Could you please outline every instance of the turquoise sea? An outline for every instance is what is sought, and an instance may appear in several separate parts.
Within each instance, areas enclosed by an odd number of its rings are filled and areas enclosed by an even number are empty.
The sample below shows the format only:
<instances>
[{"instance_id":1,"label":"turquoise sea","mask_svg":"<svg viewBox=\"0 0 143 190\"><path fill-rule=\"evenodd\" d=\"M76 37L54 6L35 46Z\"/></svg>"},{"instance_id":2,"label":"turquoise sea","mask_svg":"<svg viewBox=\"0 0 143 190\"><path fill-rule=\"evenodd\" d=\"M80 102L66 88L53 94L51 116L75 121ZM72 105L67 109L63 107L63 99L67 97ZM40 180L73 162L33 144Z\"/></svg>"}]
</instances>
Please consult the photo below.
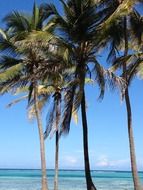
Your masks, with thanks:
<instances>
[{"instance_id":1,"label":"turquoise sea","mask_svg":"<svg viewBox=\"0 0 143 190\"><path fill-rule=\"evenodd\" d=\"M0 190L40 190L41 175L40 170L16 170L0 169ZM92 171L92 176L98 190L133 190L133 188L132 177L131 172L111 171ZM76 170L60 170L59 175L59 190L86 190L86 187L84 175L84 171ZM48 177L49 189L53 190L53 183L54 171L52 170L48 170L47 173ZM142 182L143 180L143 173L141 172L140 171L140 175Z\"/></svg>"}]
</instances>

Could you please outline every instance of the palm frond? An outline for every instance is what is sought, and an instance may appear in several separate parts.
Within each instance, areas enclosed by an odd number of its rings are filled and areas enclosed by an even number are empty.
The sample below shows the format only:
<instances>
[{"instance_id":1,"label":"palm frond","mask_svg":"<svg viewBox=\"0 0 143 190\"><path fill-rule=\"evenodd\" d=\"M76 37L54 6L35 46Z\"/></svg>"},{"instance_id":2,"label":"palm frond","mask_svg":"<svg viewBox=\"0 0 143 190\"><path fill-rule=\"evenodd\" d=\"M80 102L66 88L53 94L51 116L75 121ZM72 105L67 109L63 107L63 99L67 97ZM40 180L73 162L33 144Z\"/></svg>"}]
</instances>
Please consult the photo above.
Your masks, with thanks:
<instances>
[{"instance_id":1,"label":"palm frond","mask_svg":"<svg viewBox=\"0 0 143 190\"><path fill-rule=\"evenodd\" d=\"M7 35L3 29L0 29L0 34L3 39L7 40Z\"/></svg>"},{"instance_id":2,"label":"palm frond","mask_svg":"<svg viewBox=\"0 0 143 190\"><path fill-rule=\"evenodd\" d=\"M105 75L104 77L105 73L105 70L104 69L95 58L94 61L94 65L93 72L95 75L95 80L99 86L100 93L99 98L100 99L102 99L104 97L105 87L105 77L104 79Z\"/></svg>"},{"instance_id":3,"label":"palm frond","mask_svg":"<svg viewBox=\"0 0 143 190\"><path fill-rule=\"evenodd\" d=\"M17 64L8 68L6 71L0 72L0 82L4 82L5 81L10 80L18 75L20 75L18 74L22 71L23 67L23 63L18 63L20 64Z\"/></svg>"},{"instance_id":4,"label":"palm frond","mask_svg":"<svg viewBox=\"0 0 143 190\"><path fill-rule=\"evenodd\" d=\"M42 3L40 6L40 11L42 15L44 21L45 20L49 18L49 17L53 15L58 13L58 12L55 6L53 5L55 4Z\"/></svg>"},{"instance_id":5,"label":"palm frond","mask_svg":"<svg viewBox=\"0 0 143 190\"><path fill-rule=\"evenodd\" d=\"M26 17L20 13L16 11L13 11L13 12L7 15L3 20L5 23L6 21L7 27L8 28L12 28L13 32L14 33L18 31L30 31L31 29L30 24Z\"/></svg>"},{"instance_id":6,"label":"palm frond","mask_svg":"<svg viewBox=\"0 0 143 190\"><path fill-rule=\"evenodd\" d=\"M27 99L28 97L28 95L27 95L20 97L21 98L17 98L16 100L14 100L11 102L6 106L7 108L11 107L16 104L22 101Z\"/></svg>"},{"instance_id":7,"label":"palm frond","mask_svg":"<svg viewBox=\"0 0 143 190\"><path fill-rule=\"evenodd\" d=\"M49 134L54 132L56 130L55 127L55 101L51 106L48 114L46 120L46 129L44 133L44 139L46 139L49 135Z\"/></svg>"},{"instance_id":8,"label":"palm frond","mask_svg":"<svg viewBox=\"0 0 143 190\"><path fill-rule=\"evenodd\" d=\"M73 106L74 98L75 91L76 89L74 85L72 88L72 89L67 90L66 95L65 93L64 108L62 115L62 119L63 117L61 124L60 136L62 134L68 134L70 130L70 124L73 110Z\"/></svg>"},{"instance_id":9,"label":"palm frond","mask_svg":"<svg viewBox=\"0 0 143 190\"><path fill-rule=\"evenodd\" d=\"M39 20L40 16L40 11L38 7L34 1L33 11L33 15L32 20L33 27L32 28L36 30L38 25L42 23L39 23L40 18ZM43 27L41 26L39 27L37 28L39 28Z\"/></svg>"},{"instance_id":10,"label":"palm frond","mask_svg":"<svg viewBox=\"0 0 143 190\"><path fill-rule=\"evenodd\" d=\"M133 39L135 36L135 40L139 41L138 42L138 45L140 45L142 41L143 27L143 18L135 8L134 10L131 14L130 17L131 31L133 35Z\"/></svg>"}]
</instances>

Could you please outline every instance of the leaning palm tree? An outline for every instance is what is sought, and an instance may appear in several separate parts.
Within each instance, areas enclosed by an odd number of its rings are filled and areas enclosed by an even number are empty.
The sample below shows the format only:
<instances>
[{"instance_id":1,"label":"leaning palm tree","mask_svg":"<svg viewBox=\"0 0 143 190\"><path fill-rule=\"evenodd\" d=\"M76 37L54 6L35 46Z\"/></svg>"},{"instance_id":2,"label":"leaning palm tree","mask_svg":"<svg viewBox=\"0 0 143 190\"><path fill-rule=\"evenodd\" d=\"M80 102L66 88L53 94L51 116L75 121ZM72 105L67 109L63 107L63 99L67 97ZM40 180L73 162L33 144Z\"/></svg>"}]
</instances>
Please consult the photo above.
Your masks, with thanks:
<instances>
[{"instance_id":1,"label":"leaning palm tree","mask_svg":"<svg viewBox=\"0 0 143 190\"><path fill-rule=\"evenodd\" d=\"M91 0L86 0L82 1L78 0L66 0L68 1L59 0L62 4L63 8L64 16L60 15L55 6L54 5L44 4L40 7L47 16L50 8L53 15L49 22L55 30L55 33L66 43L70 50L71 61L75 66L75 71L70 80L77 81L72 83L67 89L65 96L63 118L61 129L61 132L69 132L72 113L73 110L77 110L81 107L82 116L83 136L84 161L86 182L88 190L95 190L96 188L93 183L90 171L89 155L88 150L88 130L86 114L85 97L85 77L93 78L99 84L101 91L100 97L103 97L104 92L105 88L105 81L104 77L108 75L109 73L105 71L103 67L99 64L96 58L97 48L98 30L98 26L110 16L114 11L113 9L108 13L109 10L107 6L104 10L104 1L98 2ZM116 11L117 6L115 6ZM110 75L115 76L110 73ZM88 65L91 64L91 66Z\"/></svg>"},{"instance_id":2,"label":"leaning palm tree","mask_svg":"<svg viewBox=\"0 0 143 190\"><path fill-rule=\"evenodd\" d=\"M60 90L56 90L51 86L49 86L39 85L37 89L38 98L37 102L38 102L37 106L40 111L41 112L43 108L48 103L52 105L52 108L50 112L47 116L47 123L46 130L44 134L44 138L46 139L47 138L50 133L52 137L55 132L56 141L55 146L55 174L54 185L54 189L58 189L58 171L59 165L58 167L59 161L59 127L58 129L60 118L60 109L61 95ZM19 88L21 89L17 89L14 93L16 95L26 92L26 95L21 96L21 97L16 99L7 105L7 107L11 107L11 106L24 100L27 100L29 96L28 97L27 91L28 93L28 88ZM37 117L35 109L35 105L34 101L35 97L34 98L34 93L32 93L32 97L28 107L28 116L29 120L32 120L36 118L34 117ZM54 99L54 101L52 103L49 101L50 97L51 95ZM55 93L54 94L54 95L51 94Z\"/></svg>"},{"instance_id":3,"label":"leaning palm tree","mask_svg":"<svg viewBox=\"0 0 143 190\"><path fill-rule=\"evenodd\" d=\"M110 50L108 58L108 62L112 63L113 65L110 70L115 71L118 69L122 69L121 72L122 72L122 76L127 85L126 89L123 93L123 97L125 97L126 109L127 109L128 131L129 143L132 173L133 177L134 187L135 190L139 190L141 189L137 168L135 150L135 149L132 124L132 112L130 99L129 94L129 86L133 77L137 72L139 66L142 62L142 52L137 51L136 47L141 38L140 34L142 33L141 30L141 20L139 17L139 15L136 10L132 7L123 15L118 15L109 25L107 30L106 31L105 43L108 42L108 46L110 43Z\"/></svg>"},{"instance_id":4,"label":"leaning palm tree","mask_svg":"<svg viewBox=\"0 0 143 190\"><path fill-rule=\"evenodd\" d=\"M42 172L42 188L43 190L47 190L46 170L45 150L44 143L44 139L42 126L42 122L38 106L37 101L38 101L37 94L37 86L39 82L38 81L36 76L35 78L36 67L33 68L31 72L31 75L30 73L28 74L27 72L29 68L24 66L27 62L30 57L29 56L27 60L24 58L18 59L18 60L12 57L4 56L1 61L0 83L1 89L1 93L7 92L11 89L14 89L20 86L24 86L29 84L29 91L30 89L29 96L29 102L32 91L34 94L34 102L35 110L37 121L39 131L40 143L41 160Z\"/></svg>"},{"instance_id":5,"label":"leaning palm tree","mask_svg":"<svg viewBox=\"0 0 143 190\"><path fill-rule=\"evenodd\" d=\"M141 190L141 188L138 175L136 160L135 151L134 139L133 135L132 122L132 115L131 104L129 94L128 83L129 83L128 79L128 75L127 71L126 62L124 62L123 65L123 77L124 79L127 83L127 87L125 91L125 99L127 112L128 124L128 129L129 143L130 149L131 165L133 174L133 178L135 190ZM128 54L129 49L128 44L128 36L127 23L127 19L125 16L124 21L124 39L125 43L124 56L127 56Z\"/></svg>"},{"instance_id":6,"label":"leaning palm tree","mask_svg":"<svg viewBox=\"0 0 143 190\"><path fill-rule=\"evenodd\" d=\"M15 90L18 87L24 86L28 86L29 90L29 101L30 103L32 93L34 98L34 105L37 122L38 127L39 131L40 145L41 160L42 174L42 190L46 190L48 189L47 185L46 166L45 152L44 137L42 125L42 121L40 111L38 105L38 87L40 83L41 79L41 70L45 65L49 63L49 59L47 59L48 42L47 38L51 40L51 34L50 36L46 29L44 29L44 17L40 9L34 4L33 10L33 14L31 16L22 14L18 12L14 12L5 17L4 21L6 22L6 32L1 32L0 46L0 50L3 51L3 55L1 59L0 81L1 93L7 92L11 89ZM46 40L44 38L46 35Z\"/></svg>"},{"instance_id":7,"label":"leaning palm tree","mask_svg":"<svg viewBox=\"0 0 143 190\"><path fill-rule=\"evenodd\" d=\"M54 132L56 132L56 138L55 165L55 178L54 185L56 189L58 186L58 157L59 153L58 149L59 145L59 129L58 129L60 113L59 112L60 101L59 82L62 86L62 81L65 80L65 81L69 80L68 74L74 69L70 67L73 65L71 63L69 68L66 67L69 65L68 54L68 50L61 42L58 38L54 38L52 35L44 31L34 31L27 33L25 39L22 35L22 40L20 34L16 35L12 35L12 41L14 40L14 45L16 45L15 49L24 56L24 60L20 59L30 71L28 70L30 76L28 79L28 86L14 89L9 90L15 93L24 92L24 90L29 91L28 95L24 95L9 105L10 106L24 99L29 99L29 105L28 107L30 111L30 115L33 114L39 119L39 115L37 115L37 108L40 112L43 107L47 102L51 92L52 91L54 99L53 106L55 108L50 115L50 117L56 118L56 128ZM48 122L48 125L45 136L46 137L50 131L54 129L52 122ZM38 80L37 85L36 95L34 90L29 88L33 88L33 81ZM30 66L31 62L38 64L34 69L35 72L32 75L32 69ZM11 58L4 56L3 59L2 64L8 65L7 61ZM60 50L57 51L57 47L60 43ZM4 32L3 34L1 30L1 35L2 33L4 37ZM2 87L3 93L5 91ZM19 62L16 58L15 61ZM38 103L35 105L35 101ZM42 33L42 38L41 36ZM48 41L47 39L48 36Z\"/></svg>"}]
</instances>

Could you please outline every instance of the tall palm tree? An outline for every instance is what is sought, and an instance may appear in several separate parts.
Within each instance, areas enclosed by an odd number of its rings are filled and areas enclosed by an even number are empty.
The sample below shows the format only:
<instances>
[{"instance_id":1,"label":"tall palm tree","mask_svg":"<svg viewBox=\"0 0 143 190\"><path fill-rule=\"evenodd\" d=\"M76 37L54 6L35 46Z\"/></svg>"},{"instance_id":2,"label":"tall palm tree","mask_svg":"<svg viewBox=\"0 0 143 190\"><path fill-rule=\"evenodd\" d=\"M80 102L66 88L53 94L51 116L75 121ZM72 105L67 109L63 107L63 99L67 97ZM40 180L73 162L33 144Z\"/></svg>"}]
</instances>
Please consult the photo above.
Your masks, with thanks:
<instances>
[{"instance_id":1,"label":"tall palm tree","mask_svg":"<svg viewBox=\"0 0 143 190\"><path fill-rule=\"evenodd\" d=\"M111 70L115 70L122 68L122 76L127 85L125 90L123 93L124 98L125 96L126 110L127 108L128 132L129 142L130 152L131 164L133 179L134 185L134 189L137 190L141 190L141 189L137 168L135 150L135 149L132 124L132 115L131 104L129 94L129 86L133 77L137 73L137 69L142 62L141 56L141 52L137 52L133 46L132 44L137 44L137 42L140 42L141 28L140 23L141 25L141 20L139 19L139 15L136 11L133 6L132 6L129 12L127 10L126 14L122 15L118 15L109 25L107 31L106 29L105 41L109 43L110 45L110 50L108 58L108 61L114 65L111 68ZM138 24L138 27L134 27L137 26Z\"/></svg>"},{"instance_id":2,"label":"tall palm tree","mask_svg":"<svg viewBox=\"0 0 143 190\"><path fill-rule=\"evenodd\" d=\"M42 175L42 190L47 190L48 188L47 183L46 168L45 149L43 129L42 125L42 121L40 111L38 105L38 86L40 83L41 78L40 73L40 69L45 66L48 62L47 56L48 42L47 38L51 40L51 35L48 33L46 28L44 28L44 16L39 8L34 3L33 10L33 14L30 16L25 15L18 12L14 12L5 17L4 20L6 23L7 28L6 29L6 33L3 32L3 35L1 35L0 45L0 49L4 54L1 60L1 69L0 78L1 93L7 92L10 89L15 89L21 86L28 86L29 90L29 103L31 98L32 92L34 97L34 105L37 122L39 132L40 146L41 161ZM46 36L46 42L44 37Z\"/></svg>"},{"instance_id":3,"label":"tall palm tree","mask_svg":"<svg viewBox=\"0 0 143 190\"><path fill-rule=\"evenodd\" d=\"M104 20L105 22L107 15L108 17L114 12L113 10L108 13L109 10L108 7L104 9L104 1L100 3L92 0L83 0L85 1L77 0L66 0L68 1L59 0L62 4L63 8L64 16L60 15L55 6L54 5L42 4L41 8L45 14L51 9L52 15L53 15L49 22L55 29L55 33L66 43L70 50L71 59L74 64L76 68L74 73L71 77L75 82L68 88L66 93L65 100L63 118L61 131L69 132L72 110L78 110L81 105L82 118L83 134L84 163L85 165L85 172L87 188L89 190L95 190L96 188L93 183L90 171L90 166L88 148L88 131L86 114L85 103L85 78L90 77L94 78L99 85L101 90L100 98L104 95L105 84L104 75L109 73L105 71L103 67L99 64L96 58L97 48L97 39L99 34L98 31L98 27ZM92 63L91 68L88 64Z\"/></svg>"},{"instance_id":4,"label":"tall palm tree","mask_svg":"<svg viewBox=\"0 0 143 190\"><path fill-rule=\"evenodd\" d=\"M128 129L129 143L130 149L131 165L133 176L134 186L135 190L140 190L142 189L139 178L138 173L136 160L135 149L133 133L132 124L132 114L131 103L129 94L129 90L128 88L133 78L138 72L143 62L143 53L140 46L141 46L141 42L143 31L143 22L142 17L135 8L133 11L130 16L130 18L126 17L124 17L124 40L125 44L124 49L124 57L127 57L129 53L130 48L129 45L129 31L131 27L132 37L132 42L135 46L136 43L136 46L135 47L131 46L133 48L131 49L135 51L136 58L134 61L130 61L131 66L127 66L127 64L125 61L123 64L123 76L125 80L126 80L128 85L125 91L125 98L127 111L128 125ZM129 29L128 23L130 20L130 27Z\"/></svg>"},{"instance_id":5,"label":"tall palm tree","mask_svg":"<svg viewBox=\"0 0 143 190\"><path fill-rule=\"evenodd\" d=\"M133 176L134 186L135 190L141 190L141 188L138 175L136 160L135 151L134 139L133 135L132 122L132 113L130 99L129 95L128 84L127 87L125 91L125 99L127 112L128 124L128 130L129 142L130 150L131 164ZM129 49L128 44L128 38L127 23L127 19L125 16L124 21L124 37L125 45L124 56L127 56L128 54ZM124 62L123 65L123 76L124 80L128 83L128 79L127 72L126 62Z\"/></svg>"},{"instance_id":6,"label":"tall palm tree","mask_svg":"<svg viewBox=\"0 0 143 190\"><path fill-rule=\"evenodd\" d=\"M73 31L74 35L72 34L73 24L78 18L81 13L81 4L78 6L78 3L74 1L75 2L70 1L67 3L66 3L63 1L61 1L63 5L65 13L66 19L59 15L59 14L54 6L51 7L51 10L52 8L55 15L54 20L55 18L55 23L56 27L58 24L62 31L65 32L68 36L69 40L71 40L71 44L73 45L75 45L75 41L74 40L74 44L72 44L73 38L72 40L73 36L78 39L79 35L78 36L79 32L81 36L81 33L78 31L75 36L75 31ZM63 120L63 126L62 130L65 130L66 127L68 132L69 130L70 123L71 117L71 113L73 108L73 104L76 88L79 88L75 85L66 93L70 95L69 96L67 102L67 109L65 110L65 114ZM87 163L89 167L89 159L88 152L88 148L84 146L84 150L86 149L85 153L84 151L85 165L86 165L85 168L86 175L87 187L88 190L95 189L96 189L92 181L90 173L90 169L87 165ZM81 43L79 43L77 50L74 46L74 53L76 52L79 47L79 49L78 54L82 48L80 47L84 45ZM82 87L82 90L79 97L81 100L83 89L83 82L82 80L82 85L79 87ZM43 10L44 8L46 12L46 9L48 5L44 5ZM87 137L87 133L83 135ZM74 8L77 8L76 13ZM78 74L77 72L76 76L76 78ZM79 54L82 55L82 52ZM71 35L68 34L72 33L71 34ZM65 41L67 40L66 38ZM77 43L78 45L78 40ZM75 7L76 5L77 7ZM71 17L68 17L69 16Z\"/></svg>"},{"instance_id":7,"label":"tall palm tree","mask_svg":"<svg viewBox=\"0 0 143 190\"><path fill-rule=\"evenodd\" d=\"M39 85L37 89L37 96L36 98L38 110L42 111L42 110L46 103L52 104L52 108L49 114L46 115L48 115L47 119L47 123L46 130L44 134L44 138L46 139L50 133L52 137L55 132L55 141L56 139L55 146L55 174L54 185L54 189L58 189L58 183L59 157L59 135L60 137L59 131L59 127L61 116L60 112L61 108L61 94L60 89L55 89L54 87L50 86ZM35 93L32 93L32 96L31 101L28 107L28 116L30 120L32 120L36 117L37 119L37 113L35 107ZM22 95L21 97L14 100L7 105L7 107L11 107L11 106L24 100L28 99L28 94L26 95ZM14 92L15 95L19 95L24 92L28 93L28 89L26 88L18 88L17 91ZM51 95L53 99L54 97L54 102L51 103L49 100L50 98ZM54 94L54 95L51 94L55 93Z\"/></svg>"},{"instance_id":8,"label":"tall palm tree","mask_svg":"<svg viewBox=\"0 0 143 190\"><path fill-rule=\"evenodd\" d=\"M37 86L38 84L37 77L35 77L35 66L29 73L28 69L30 69L29 66L31 67L30 63L28 67L28 63L25 67L25 63L29 62L29 60L28 60L33 53L31 51L29 58L28 56L26 61L25 57L23 60L22 57L18 60L12 57L4 56L0 66L2 66L0 74L1 82L0 87L1 85L1 92L3 93L9 91L9 89L14 89L20 86L30 85L29 86L29 91L30 89L29 96L29 101L30 99L31 93L34 92L34 102L36 115L38 128L39 129L40 147L41 158L42 176L42 188L43 190L47 190L47 186L46 169L45 150L43 131L42 126L42 122L37 102ZM14 52L15 54L17 53L15 52ZM3 68L6 67L6 69ZM28 55L23 55L26 56Z\"/></svg>"}]
</instances>

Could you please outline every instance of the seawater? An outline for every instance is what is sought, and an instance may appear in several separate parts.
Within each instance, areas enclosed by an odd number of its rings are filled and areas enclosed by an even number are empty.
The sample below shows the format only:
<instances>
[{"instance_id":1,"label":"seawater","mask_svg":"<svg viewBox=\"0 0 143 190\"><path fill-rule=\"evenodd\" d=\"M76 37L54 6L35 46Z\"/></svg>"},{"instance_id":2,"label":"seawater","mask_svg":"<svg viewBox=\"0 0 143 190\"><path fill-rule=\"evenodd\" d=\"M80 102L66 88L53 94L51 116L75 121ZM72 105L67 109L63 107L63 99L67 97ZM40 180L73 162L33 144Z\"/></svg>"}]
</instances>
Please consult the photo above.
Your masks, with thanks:
<instances>
[{"instance_id":1,"label":"seawater","mask_svg":"<svg viewBox=\"0 0 143 190\"><path fill-rule=\"evenodd\" d=\"M39 170L16 170L0 169L0 190L40 190L41 184L41 171ZM111 171L93 171L91 172L92 174L93 180L97 188L97 190L133 190L133 184L131 172ZM59 173L59 190L86 190L86 186L84 174L84 171L76 170L60 170ZM48 169L47 174L49 189L53 190L53 188L54 170L49 170ZM143 173L141 172L140 171L139 175L142 181L143 181Z\"/></svg>"}]
</instances>

